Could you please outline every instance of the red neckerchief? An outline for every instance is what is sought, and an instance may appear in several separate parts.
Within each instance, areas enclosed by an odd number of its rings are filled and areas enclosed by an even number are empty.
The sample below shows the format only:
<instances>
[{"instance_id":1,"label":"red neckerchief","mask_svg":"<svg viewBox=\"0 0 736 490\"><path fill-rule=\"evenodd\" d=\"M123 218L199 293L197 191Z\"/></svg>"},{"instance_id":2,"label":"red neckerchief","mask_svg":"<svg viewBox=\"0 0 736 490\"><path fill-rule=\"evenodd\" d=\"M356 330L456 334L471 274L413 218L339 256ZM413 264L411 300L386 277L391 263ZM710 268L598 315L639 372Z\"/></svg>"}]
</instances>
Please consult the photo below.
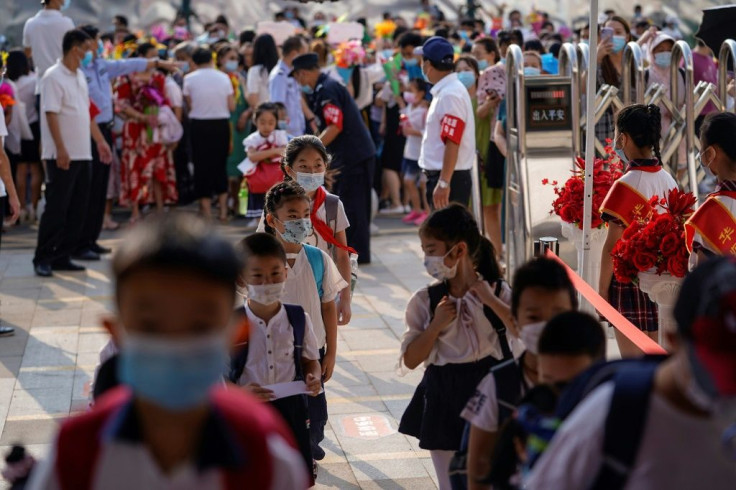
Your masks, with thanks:
<instances>
[{"instance_id":1,"label":"red neckerchief","mask_svg":"<svg viewBox=\"0 0 736 490\"><path fill-rule=\"evenodd\" d=\"M313 205L310 217L312 224L315 230L324 240L330 244L348 252L350 254L357 254L357 252L351 247L344 245L337 241L332 230L329 225L317 217L317 211L324 203L326 199L326 192L323 187L319 187L316 191Z\"/></svg>"}]
</instances>

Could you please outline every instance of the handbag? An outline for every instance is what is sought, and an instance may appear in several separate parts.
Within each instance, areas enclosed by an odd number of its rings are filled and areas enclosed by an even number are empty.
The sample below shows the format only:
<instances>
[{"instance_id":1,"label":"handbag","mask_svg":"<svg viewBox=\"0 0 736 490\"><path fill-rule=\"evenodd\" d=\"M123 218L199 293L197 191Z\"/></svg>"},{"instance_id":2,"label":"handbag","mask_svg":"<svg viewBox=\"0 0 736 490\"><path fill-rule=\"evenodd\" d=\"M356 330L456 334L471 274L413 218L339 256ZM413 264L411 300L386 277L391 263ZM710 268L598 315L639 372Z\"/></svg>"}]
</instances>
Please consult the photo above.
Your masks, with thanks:
<instances>
[{"instance_id":1,"label":"handbag","mask_svg":"<svg viewBox=\"0 0 736 490\"><path fill-rule=\"evenodd\" d=\"M280 163L271 163L268 161L262 161L257 164L255 169L251 174L246 176L249 192L255 194L264 194L272 187L278 183L283 181L284 177Z\"/></svg>"}]
</instances>

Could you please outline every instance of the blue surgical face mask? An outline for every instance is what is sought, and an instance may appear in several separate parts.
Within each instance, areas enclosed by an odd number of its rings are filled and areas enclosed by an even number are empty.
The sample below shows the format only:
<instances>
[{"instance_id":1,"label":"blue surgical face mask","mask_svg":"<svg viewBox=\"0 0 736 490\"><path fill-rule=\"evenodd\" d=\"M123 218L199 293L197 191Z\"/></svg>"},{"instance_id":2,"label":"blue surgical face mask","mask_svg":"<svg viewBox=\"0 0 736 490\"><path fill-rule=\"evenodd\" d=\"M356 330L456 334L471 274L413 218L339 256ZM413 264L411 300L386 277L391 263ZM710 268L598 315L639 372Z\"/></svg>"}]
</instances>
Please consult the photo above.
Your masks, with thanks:
<instances>
[{"instance_id":1,"label":"blue surgical face mask","mask_svg":"<svg viewBox=\"0 0 736 490\"><path fill-rule=\"evenodd\" d=\"M581 39L579 43L579 44L588 45L589 45L589 39Z\"/></svg>"},{"instance_id":2,"label":"blue surgical face mask","mask_svg":"<svg viewBox=\"0 0 736 490\"><path fill-rule=\"evenodd\" d=\"M540 76L541 72L539 68L533 67L524 67L524 77Z\"/></svg>"},{"instance_id":3,"label":"blue surgical face mask","mask_svg":"<svg viewBox=\"0 0 736 490\"><path fill-rule=\"evenodd\" d=\"M388 60L392 57L394 53L393 50L389 49L386 49L382 51L383 58L386 60Z\"/></svg>"},{"instance_id":4,"label":"blue surgical face mask","mask_svg":"<svg viewBox=\"0 0 736 490\"><path fill-rule=\"evenodd\" d=\"M225 63L225 69L228 73L232 73L236 71L237 71L239 65L237 60L230 60Z\"/></svg>"},{"instance_id":5,"label":"blue surgical face mask","mask_svg":"<svg viewBox=\"0 0 736 490\"><path fill-rule=\"evenodd\" d=\"M622 51L626 45L626 37L624 36L616 36L614 35L612 39L612 49L614 53L618 53Z\"/></svg>"},{"instance_id":6,"label":"blue surgical face mask","mask_svg":"<svg viewBox=\"0 0 736 490\"><path fill-rule=\"evenodd\" d=\"M654 64L662 68L668 68L671 64L672 53L668 51L669 52L660 52L654 54Z\"/></svg>"},{"instance_id":7,"label":"blue surgical face mask","mask_svg":"<svg viewBox=\"0 0 736 490\"><path fill-rule=\"evenodd\" d=\"M300 87L302 92L308 95L310 95L314 93L314 89L311 86L307 85L301 85Z\"/></svg>"},{"instance_id":8,"label":"blue surgical face mask","mask_svg":"<svg viewBox=\"0 0 736 490\"><path fill-rule=\"evenodd\" d=\"M118 368L118 375L121 382L131 388L136 395L170 411L183 411L192 409L206 402L210 389L222 380L223 368L227 361L227 343L224 335L215 335L206 338L196 337L184 340L174 340L142 335L129 335L122 344Z\"/></svg>"},{"instance_id":9,"label":"blue surgical face mask","mask_svg":"<svg viewBox=\"0 0 736 490\"><path fill-rule=\"evenodd\" d=\"M297 179L297 183L307 192L313 192L315 191L324 184L325 172L315 173L306 173L296 172Z\"/></svg>"},{"instance_id":10,"label":"blue surgical face mask","mask_svg":"<svg viewBox=\"0 0 736 490\"><path fill-rule=\"evenodd\" d=\"M488 68L489 64L487 60L483 59L478 61L479 70L482 71L486 70Z\"/></svg>"},{"instance_id":11,"label":"blue surgical face mask","mask_svg":"<svg viewBox=\"0 0 736 490\"><path fill-rule=\"evenodd\" d=\"M305 218L289 221L281 222L286 230L283 233L279 232L283 240L288 243L295 244L300 244L304 242L308 236L312 235L312 224L310 218Z\"/></svg>"},{"instance_id":12,"label":"blue surgical face mask","mask_svg":"<svg viewBox=\"0 0 736 490\"><path fill-rule=\"evenodd\" d=\"M614 150L616 154L624 165L628 165L629 161L629 160L625 154L624 150L625 149L617 147L618 143L615 143Z\"/></svg>"},{"instance_id":13,"label":"blue surgical face mask","mask_svg":"<svg viewBox=\"0 0 736 490\"><path fill-rule=\"evenodd\" d=\"M93 59L93 55L92 51L87 50L89 51L86 51L84 56L81 61L81 66L85 68L89 66L92 63Z\"/></svg>"},{"instance_id":14,"label":"blue surgical face mask","mask_svg":"<svg viewBox=\"0 0 736 490\"><path fill-rule=\"evenodd\" d=\"M285 120L279 120L278 123L278 129L282 130L286 130L288 126L287 121Z\"/></svg>"},{"instance_id":15,"label":"blue surgical face mask","mask_svg":"<svg viewBox=\"0 0 736 490\"><path fill-rule=\"evenodd\" d=\"M418 60L415 58L404 58L404 63L407 68L410 67L414 67L418 65Z\"/></svg>"},{"instance_id":16,"label":"blue surgical face mask","mask_svg":"<svg viewBox=\"0 0 736 490\"><path fill-rule=\"evenodd\" d=\"M63 5L62 3L61 10L63 11L67 10L70 6L71 4L71 0L64 0Z\"/></svg>"},{"instance_id":17,"label":"blue surgical face mask","mask_svg":"<svg viewBox=\"0 0 736 490\"><path fill-rule=\"evenodd\" d=\"M457 76L461 83L467 88L472 87L476 80L474 72L467 71L457 72Z\"/></svg>"},{"instance_id":18,"label":"blue surgical face mask","mask_svg":"<svg viewBox=\"0 0 736 490\"><path fill-rule=\"evenodd\" d=\"M189 72L190 70L190 66L189 62L184 62L181 66L181 71L185 74Z\"/></svg>"}]
</instances>

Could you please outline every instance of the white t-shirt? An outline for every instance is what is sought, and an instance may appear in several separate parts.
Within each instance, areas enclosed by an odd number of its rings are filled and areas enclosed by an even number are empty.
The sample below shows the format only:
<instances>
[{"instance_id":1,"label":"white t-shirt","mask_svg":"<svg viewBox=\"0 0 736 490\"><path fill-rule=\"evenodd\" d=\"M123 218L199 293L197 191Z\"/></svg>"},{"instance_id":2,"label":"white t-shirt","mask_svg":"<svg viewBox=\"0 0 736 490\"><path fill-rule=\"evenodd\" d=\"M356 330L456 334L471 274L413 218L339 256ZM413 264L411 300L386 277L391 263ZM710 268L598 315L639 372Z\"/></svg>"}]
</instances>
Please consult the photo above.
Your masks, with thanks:
<instances>
[{"instance_id":1,"label":"white t-shirt","mask_svg":"<svg viewBox=\"0 0 736 490\"><path fill-rule=\"evenodd\" d=\"M248 358L242 375L238 383L243 386L252 383L256 383L262 386L293 381L296 375L294 356L294 343L293 330L284 307L267 323L255 315L246 304L245 309L250 327L248 343ZM307 313L302 355L302 359L319 360L319 349L310 317Z\"/></svg>"},{"instance_id":2,"label":"white t-shirt","mask_svg":"<svg viewBox=\"0 0 736 490\"><path fill-rule=\"evenodd\" d=\"M729 460L721 441L722 429L713 420L693 417L674 408L664 399L655 393L651 399L645 429L633 469L625 486L625 490L683 489L731 490L736 487L736 462ZM615 385L611 382L598 387L583 401L564 423L534 468L525 488L533 490L542 489L575 489L588 488L600 470L605 423Z\"/></svg>"},{"instance_id":3,"label":"white t-shirt","mask_svg":"<svg viewBox=\"0 0 736 490\"><path fill-rule=\"evenodd\" d=\"M496 391L495 378L493 374L488 373L481 381L478 385L474 394L468 402L461 413L461 417L474 426L486 432L497 432L499 428L499 419L498 400ZM525 376L524 383L521 387L521 394L524 394L527 386L533 386L531 380Z\"/></svg>"},{"instance_id":4,"label":"white t-shirt","mask_svg":"<svg viewBox=\"0 0 736 490\"><path fill-rule=\"evenodd\" d=\"M24 75L18 78L15 83L17 88L17 97L25 104L27 119L29 124L39 121L39 115L37 110L35 97L38 78L34 72L32 72L28 75Z\"/></svg>"},{"instance_id":5,"label":"white t-shirt","mask_svg":"<svg viewBox=\"0 0 736 490\"><path fill-rule=\"evenodd\" d=\"M0 104L0 146L4 145L4 140L8 133L5 120L4 110ZM6 188L4 182L0 178L0 197L4 197L7 195Z\"/></svg>"},{"instance_id":6,"label":"white t-shirt","mask_svg":"<svg viewBox=\"0 0 736 490\"><path fill-rule=\"evenodd\" d=\"M285 290L282 303L301 305L311 318L318 344L320 348L326 345L326 334L325 327L322 317L321 304L334 301L339 293L348 286L341 276L334 262L326 253L322 252L324 264L324 270L322 283L323 295L320 302L319 292L313 271L303 248L298 254L293 267L288 267Z\"/></svg>"},{"instance_id":7,"label":"white t-shirt","mask_svg":"<svg viewBox=\"0 0 736 490\"><path fill-rule=\"evenodd\" d=\"M404 110L404 114L406 114L409 125L414 129L423 133L425 132L428 109L421 105L409 105ZM404 158L409 160L418 161L421 153L422 140L423 136L407 135L404 151Z\"/></svg>"},{"instance_id":8,"label":"white t-shirt","mask_svg":"<svg viewBox=\"0 0 736 490\"><path fill-rule=\"evenodd\" d=\"M316 217L325 222L330 226L334 234L345 231L350 225L344 209L343 201L339 201L336 216L334 222L327 222L326 206L324 202L317 211ZM304 243L319 248L328 254L331 254L330 244L321 237L313 228L312 232L307 238ZM262 215L256 232L265 232L265 223L264 218ZM311 206L315 201L311 201Z\"/></svg>"},{"instance_id":9,"label":"white t-shirt","mask_svg":"<svg viewBox=\"0 0 736 490\"><path fill-rule=\"evenodd\" d=\"M220 71L210 67L198 69L184 77L183 95L191 98L191 106L189 114L190 119L205 120L230 119L230 114L228 103L228 96L233 95L234 91L229 77Z\"/></svg>"},{"instance_id":10,"label":"white t-shirt","mask_svg":"<svg viewBox=\"0 0 736 490\"><path fill-rule=\"evenodd\" d=\"M165 80L165 93L166 97L170 104L172 108L179 108L183 107L183 95L182 90L173 78L167 76Z\"/></svg>"},{"instance_id":11,"label":"white t-shirt","mask_svg":"<svg viewBox=\"0 0 736 490\"><path fill-rule=\"evenodd\" d=\"M451 73L438 82L431 90L433 99L428 110L426 128L422 141L419 163L420 168L431 171L438 171L442 169L445 146L445 141L455 141L460 145L455 170L471 170L476 157L475 138L475 117L470 97L467 90L459 80L455 73Z\"/></svg>"},{"instance_id":12,"label":"white t-shirt","mask_svg":"<svg viewBox=\"0 0 736 490\"><path fill-rule=\"evenodd\" d=\"M33 61L37 71L39 83L36 88L36 93L40 93L40 81L46 71L63 56L62 45L64 34L75 27L71 19L65 16L59 10L42 9L33 17L26 21L23 31L23 46L31 48Z\"/></svg>"},{"instance_id":13,"label":"white t-shirt","mask_svg":"<svg viewBox=\"0 0 736 490\"><path fill-rule=\"evenodd\" d=\"M71 161L86 160L91 160L90 103L88 92L88 86L83 72L79 69L74 72L70 71L63 63L60 62L48 69L41 82L41 111L43 115L41 119L42 159L47 160L56 158L56 146L49 130L47 119L45 113L49 112L58 114L59 125L62 139Z\"/></svg>"},{"instance_id":14,"label":"white t-shirt","mask_svg":"<svg viewBox=\"0 0 736 490\"><path fill-rule=\"evenodd\" d=\"M269 102L270 95L269 90L269 73L263 65L255 65L248 70L246 80L246 95L258 94L258 104Z\"/></svg>"}]
</instances>

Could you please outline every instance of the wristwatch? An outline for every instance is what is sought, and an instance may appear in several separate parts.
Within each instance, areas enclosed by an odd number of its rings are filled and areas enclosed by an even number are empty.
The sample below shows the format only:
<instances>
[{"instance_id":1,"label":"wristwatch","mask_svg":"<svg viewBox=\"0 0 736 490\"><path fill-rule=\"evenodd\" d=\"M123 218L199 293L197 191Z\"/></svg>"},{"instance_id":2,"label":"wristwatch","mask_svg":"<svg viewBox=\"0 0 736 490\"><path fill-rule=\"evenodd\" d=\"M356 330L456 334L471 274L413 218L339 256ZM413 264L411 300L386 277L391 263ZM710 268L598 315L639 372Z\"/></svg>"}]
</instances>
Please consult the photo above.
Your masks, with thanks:
<instances>
[{"instance_id":1,"label":"wristwatch","mask_svg":"<svg viewBox=\"0 0 736 490\"><path fill-rule=\"evenodd\" d=\"M446 189L450 187L450 184L446 181L442 179L439 179L437 183L437 187L438 187L441 189Z\"/></svg>"}]
</instances>

